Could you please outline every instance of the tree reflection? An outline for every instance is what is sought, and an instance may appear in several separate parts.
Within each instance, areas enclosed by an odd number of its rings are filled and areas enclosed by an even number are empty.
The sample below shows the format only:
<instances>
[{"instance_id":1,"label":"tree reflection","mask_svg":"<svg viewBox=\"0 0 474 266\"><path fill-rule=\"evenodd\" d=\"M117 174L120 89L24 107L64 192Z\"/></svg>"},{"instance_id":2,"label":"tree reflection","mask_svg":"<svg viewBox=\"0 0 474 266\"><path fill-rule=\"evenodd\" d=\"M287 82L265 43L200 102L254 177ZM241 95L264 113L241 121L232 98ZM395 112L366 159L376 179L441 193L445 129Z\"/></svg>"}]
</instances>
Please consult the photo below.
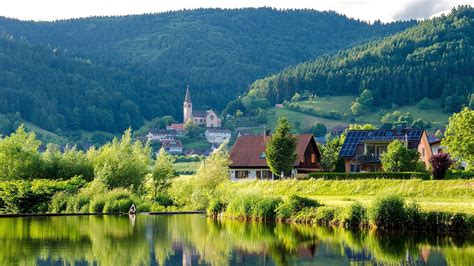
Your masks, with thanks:
<instances>
[{"instance_id":1,"label":"tree reflection","mask_svg":"<svg viewBox=\"0 0 474 266\"><path fill-rule=\"evenodd\" d=\"M226 265L239 264L270 264L280 265L295 264L307 262L316 263L346 264L350 262L365 262L391 264L435 263L461 265L474 261L474 242L472 236L447 236L381 232L372 230L350 231L340 228L322 227L288 224L245 223L233 220L216 221L197 215L155 216L139 215L132 220L127 216L86 216L7 218L0 219L0 264L50 264L60 261L65 264L75 264L79 262L108 265L163 265L189 263L194 264Z\"/></svg>"}]
</instances>

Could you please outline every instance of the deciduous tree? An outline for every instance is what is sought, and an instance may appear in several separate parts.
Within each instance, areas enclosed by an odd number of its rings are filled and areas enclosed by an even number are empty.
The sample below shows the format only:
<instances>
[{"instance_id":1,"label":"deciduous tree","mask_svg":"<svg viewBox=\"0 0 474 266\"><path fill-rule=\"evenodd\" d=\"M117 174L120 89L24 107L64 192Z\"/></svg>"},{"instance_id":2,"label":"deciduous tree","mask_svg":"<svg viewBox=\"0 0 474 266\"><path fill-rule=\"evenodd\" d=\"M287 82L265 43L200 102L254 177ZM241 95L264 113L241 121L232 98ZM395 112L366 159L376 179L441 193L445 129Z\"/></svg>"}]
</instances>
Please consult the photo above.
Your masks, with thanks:
<instances>
[{"instance_id":1,"label":"deciduous tree","mask_svg":"<svg viewBox=\"0 0 474 266\"><path fill-rule=\"evenodd\" d=\"M296 146L297 144L296 139L291 132L291 127L287 118L279 118L275 133L272 135L266 143L266 148L265 155L267 163L274 174L279 175L286 175L290 173L292 169L294 163L296 159Z\"/></svg>"}]
</instances>

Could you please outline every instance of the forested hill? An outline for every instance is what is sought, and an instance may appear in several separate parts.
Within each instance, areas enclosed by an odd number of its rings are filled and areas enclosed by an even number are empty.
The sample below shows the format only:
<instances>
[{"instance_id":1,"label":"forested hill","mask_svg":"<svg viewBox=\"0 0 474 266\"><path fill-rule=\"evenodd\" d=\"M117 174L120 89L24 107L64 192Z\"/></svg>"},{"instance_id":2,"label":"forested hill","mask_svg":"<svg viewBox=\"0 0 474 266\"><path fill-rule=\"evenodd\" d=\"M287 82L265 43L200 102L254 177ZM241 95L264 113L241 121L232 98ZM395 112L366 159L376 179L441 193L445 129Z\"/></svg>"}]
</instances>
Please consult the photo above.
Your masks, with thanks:
<instances>
[{"instance_id":1,"label":"forested hill","mask_svg":"<svg viewBox=\"0 0 474 266\"><path fill-rule=\"evenodd\" d=\"M405 29L416 22L400 22L389 24L376 23L372 25L345 17L334 12L322 12L306 10L295 10L281 11L268 8L227 10L217 9L204 9L172 12L157 14L111 17L96 17L50 22L30 22L4 18L0 18L0 31L8 32L18 39L24 38L30 43L54 48L67 49L84 58L110 66L143 78L156 89L155 94L166 94L166 98L174 105L180 106L186 84L190 85L195 106L222 109L229 100L244 92L253 81L297 63L374 39L382 37ZM134 93L141 95L142 87L133 87ZM162 115L166 114L179 115L170 108L169 112L158 112ZM118 73L115 82L123 79ZM146 99L143 103L150 104L152 100ZM151 116L145 112L141 109L143 116ZM22 78L30 78L26 72ZM173 89L159 89L160 86Z\"/></svg>"},{"instance_id":2,"label":"forested hill","mask_svg":"<svg viewBox=\"0 0 474 266\"><path fill-rule=\"evenodd\" d=\"M415 26L395 35L346 50L330 56L326 56L291 67L279 73L258 81L252 84L249 95L264 97L275 103L290 99L295 92L310 91L320 95L353 95L358 94L364 89L372 90L375 104L382 106L401 105L415 103L424 97L433 98L442 98L445 111L450 112L458 110L462 105L467 103L469 94L474 91L474 9L469 7L459 7L448 15L424 21Z\"/></svg>"},{"instance_id":3,"label":"forested hill","mask_svg":"<svg viewBox=\"0 0 474 266\"><path fill-rule=\"evenodd\" d=\"M172 103L179 99L157 92L157 88L149 85L146 80L123 71L95 64L88 60L80 58L69 52L55 48L47 48L39 46L32 46L24 41L18 40L3 32L0 36L0 114L4 114L0 120L0 130L2 134L8 134L13 128L8 129L8 121L5 121L5 116L18 120L20 115L23 120L32 122L46 129L58 132L65 129L76 130L102 130L114 132L131 126L136 128L142 124L143 114L156 115L175 111ZM13 124L19 121L9 121Z\"/></svg>"}]
</instances>

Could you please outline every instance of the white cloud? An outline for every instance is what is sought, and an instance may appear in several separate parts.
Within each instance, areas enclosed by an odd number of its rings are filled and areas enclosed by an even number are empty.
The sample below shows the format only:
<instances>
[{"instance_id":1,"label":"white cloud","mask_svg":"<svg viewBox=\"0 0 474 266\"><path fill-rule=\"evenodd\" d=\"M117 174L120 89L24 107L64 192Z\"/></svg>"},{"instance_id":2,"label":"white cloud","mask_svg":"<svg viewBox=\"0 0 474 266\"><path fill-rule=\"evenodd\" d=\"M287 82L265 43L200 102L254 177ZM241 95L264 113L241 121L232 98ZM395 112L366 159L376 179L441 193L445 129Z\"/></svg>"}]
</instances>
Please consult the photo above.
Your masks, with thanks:
<instances>
[{"instance_id":1,"label":"white cloud","mask_svg":"<svg viewBox=\"0 0 474 266\"><path fill-rule=\"evenodd\" d=\"M267 6L279 8L310 8L320 10L333 10L351 17L372 21L378 19L385 21L391 21L395 19L426 18L434 14L461 4L467 4L474 5L474 0L291 0L239 0L205 0L201 1L191 0L173 0L169 1L157 0L0 0L0 15L28 20L52 20L79 17L106 15L120 15L150 13L204 7L236 8L241 7L258 7Z\"/></svg>"}]
</instances>

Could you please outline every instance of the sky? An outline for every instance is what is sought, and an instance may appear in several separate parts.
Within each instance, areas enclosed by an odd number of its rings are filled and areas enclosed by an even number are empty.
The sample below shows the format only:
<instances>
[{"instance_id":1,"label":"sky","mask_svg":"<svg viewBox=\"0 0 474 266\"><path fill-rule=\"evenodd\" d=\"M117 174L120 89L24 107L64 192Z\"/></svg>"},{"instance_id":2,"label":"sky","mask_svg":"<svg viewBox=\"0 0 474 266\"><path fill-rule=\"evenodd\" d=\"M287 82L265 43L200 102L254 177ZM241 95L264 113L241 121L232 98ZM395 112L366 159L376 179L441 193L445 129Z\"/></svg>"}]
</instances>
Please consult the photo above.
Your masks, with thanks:
<instances>
[{"instance_id":1,"label":"sky","mask_svg":"<svg viewBox=\"0 0 474 266\"><path fill-rule=\"evenodd\" d=\"M454 7L463 4L468 4L474 6L474 0L165 0L38 0L0 0L0 15L25 20L44 20L49 21L54 20L92 16L115 15L124 15L162 12L172 10L192 9L203 7L237 8L248 7L272 7L284 9L293 8L307 8L319 10L332 10L350 17L368 21L380 20L386 22L397 20L427 18L448 11Z\"/></svg>"}]
</instances>

